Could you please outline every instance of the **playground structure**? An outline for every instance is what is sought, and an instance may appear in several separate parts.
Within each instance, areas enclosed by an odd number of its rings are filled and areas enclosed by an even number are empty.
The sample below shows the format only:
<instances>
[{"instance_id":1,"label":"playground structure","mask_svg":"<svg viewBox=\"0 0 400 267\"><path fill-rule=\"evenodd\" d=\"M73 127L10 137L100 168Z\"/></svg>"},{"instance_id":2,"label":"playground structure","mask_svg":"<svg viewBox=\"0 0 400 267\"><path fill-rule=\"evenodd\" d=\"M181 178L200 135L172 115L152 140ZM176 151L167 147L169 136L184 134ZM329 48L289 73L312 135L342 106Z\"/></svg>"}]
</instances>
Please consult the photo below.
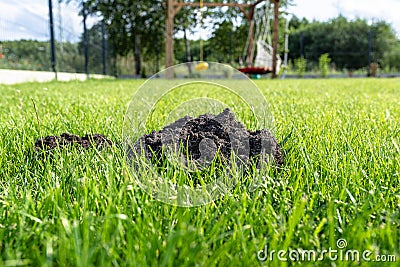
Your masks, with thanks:
<instances>
[{"instance_id":1,"label":"playground structure","mask_svg":"<svg viewBox=\"0 0 400 267\"><path fill-rule=\"evenodd\" d=\"M239 68L239 71L249 75L254 75L265 74L273 72L273 49L271 45L271 23L273 14L272 13L271 2L267 0L264 6L256 10L254 17L255 25L256 29L255 30L254 37L249 35L243 54L243 58L247 58L246 59L247 66ZM276 56L276 73L278 73L281 65L281 60L278 54ZM255 45L257 48L257 53L253 64L249 64L249 62L253 62L254 57ZM250 36L256 42L250 42ZM248 46L253 45L253 48Z\"/></svg>"},{"instance_id":2,"label":"playground structure","mask_svg":"<svg viewBox=\"0 0 400 267\"><path fill-rule=\"evenodd\" d=\"M173 66L174 62L174 46L173 42L174 22L175 15L185 6L202 8L203 6L210 7L221 7L225 6L238 8L242 12L249 23L249 29L248 36L244 52L246 56L246 67L238 69L242 72L248 74L260 74L271 73L275 74L279 71L280 59L277 55L277 44L269 45L271 42L270 30L271 14L271 1L275 4L274 12L278 13L278 8L279 0L258 0L251 4L245 3L205 3L201 0L198 2L178 2L174 0L167 0L166 3L167 8L166 25L166 40L165 44L166 58L166 68ZM255 47L257 42L257 54L255 64L253 64ZM274 40L277 36L277 23L274 23ZM264 7L256 11L256 7L265 1ZM173 73L168 73L167 77L173 78ZM255 44L255 37L258 37ZM265 41L267 38L267 44Z\"/></svg>"}]
</instances>

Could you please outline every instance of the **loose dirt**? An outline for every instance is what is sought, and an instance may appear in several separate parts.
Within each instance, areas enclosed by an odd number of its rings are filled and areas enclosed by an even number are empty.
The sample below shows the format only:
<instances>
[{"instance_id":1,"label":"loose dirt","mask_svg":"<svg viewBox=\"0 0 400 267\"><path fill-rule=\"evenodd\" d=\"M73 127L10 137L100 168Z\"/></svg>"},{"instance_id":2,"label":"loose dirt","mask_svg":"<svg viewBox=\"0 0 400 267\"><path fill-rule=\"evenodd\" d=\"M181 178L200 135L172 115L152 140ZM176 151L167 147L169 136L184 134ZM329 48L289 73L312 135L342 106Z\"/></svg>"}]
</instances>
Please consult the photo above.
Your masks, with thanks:
<instances>
[{"instance_id":1,"label":"loose dirt","mask_svg":"<svg viewBox=\"0 0 400 267\"><path fill-rule=\"evenodd\" d=\"M232 150L243 161L248 162L255 161L259 162L260 158L266 160L272 156L274 162L278 167L282 165L283 160L281 148L276 140L267 129L263 129L254 131L247 130L241 122L237 121L234 114L229 109L225 109L223 112L217 115L211 114L205 114L195 118L186 116L165 127L159 131L153 131L149 134L142 136L135 145L136 152L143 151L146 158L150 160L159 159L163 158L165 147L171 147L175 144L183 144L186 155L197 163L203 164L212 161L217 151L226 161L230 161L230 157ZM262 157L262 155L267 155L270 157Z\"/></svg>"},{"instance_id":2,"label":"loose dirt","mask_svg":"<svg viewBox=\"0 0 400 267\"><path fill-rule=\"evenodd\" d=\"M96 147L100 149L111 146L113 145L112 141L108 139L102 134L88 134L82 137L72 134L67 133L63 133L59 136L48 136L41 139L37 139L35 143L35 151L46 150L52 150L58 147L62 148L66 148L74 146L81 147L87 149L92 147Z\"/></svg>"}]
</instances>

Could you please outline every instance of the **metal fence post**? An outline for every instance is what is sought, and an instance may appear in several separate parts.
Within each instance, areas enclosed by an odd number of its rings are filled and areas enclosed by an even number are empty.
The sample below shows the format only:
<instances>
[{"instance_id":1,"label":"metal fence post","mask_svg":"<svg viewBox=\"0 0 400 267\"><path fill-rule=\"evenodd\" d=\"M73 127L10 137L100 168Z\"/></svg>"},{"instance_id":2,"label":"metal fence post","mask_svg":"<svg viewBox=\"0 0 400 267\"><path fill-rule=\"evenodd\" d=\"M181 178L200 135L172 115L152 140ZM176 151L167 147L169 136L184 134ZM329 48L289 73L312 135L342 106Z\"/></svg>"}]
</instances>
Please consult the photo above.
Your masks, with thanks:
<instances>
[{"instance_id":1,"label":"metal fence post","mask_svg":"<svg viewBox=\"0 0 400 267\"><path fill-rule=\"evenodd\" d=\"M51 65L52 69L55 74L55 79L57 80L56 60L55 42L54 33L53 12L52 1L52 0L49 0L48 4L49 6L49 14L50 32L50 37L51 55Z\"/></svg>"},{"instance_id":2,"label":"metal fence post","mask_svg":"<svg viewBox=\"0 0 400 267\"><path fill-rule=\"evenodd\" d=\"M82 1L83 9L82 11L83 15L83 21L84 39L84 48L85 66L85 72L87 76L88 79L89 77L89 51L88 45L89 47L89 41L86 24L87 13L85 1Z\"/></svg>"}]
</instances>

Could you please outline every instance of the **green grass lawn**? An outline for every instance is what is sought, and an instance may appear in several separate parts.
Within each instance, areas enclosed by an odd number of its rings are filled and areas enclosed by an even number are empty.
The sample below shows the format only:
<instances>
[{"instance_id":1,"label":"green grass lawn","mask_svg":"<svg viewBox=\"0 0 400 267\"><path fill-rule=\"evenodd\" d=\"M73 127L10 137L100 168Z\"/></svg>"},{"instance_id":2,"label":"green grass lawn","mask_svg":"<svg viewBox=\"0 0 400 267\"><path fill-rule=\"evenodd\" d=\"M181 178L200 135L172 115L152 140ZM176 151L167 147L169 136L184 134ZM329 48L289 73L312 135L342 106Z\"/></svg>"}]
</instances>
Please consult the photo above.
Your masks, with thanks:
<instances>
[{"instance_id":1,"label":"green grass lawn","mask_svg":"<svg viewBox=\"0 0 400 267\"><path fill-rule=\"evenodd\" d=\"M345 238L348 247L338 251L359 250L360 262L340 260L333 261L338 266L381 266L375 259L377 255L385 256L396 255L397 262L387 263L383 266L399 266L400 255L400 79L330 79L315 80L256 81L266 98L274 115L277 139L281 142L288 137L283 146L285 157L283 170L272 175L251 177L259 182L257 188L239 184L228 194L211 204L193 208L170 206L154 200L138 187L127 170L121 147L117 146L105 151L89 150L56 151L47 157L38 156L33 149L35 140L39 137L67 132L82 135L89 133L102 133L117 143L122 140L123 117L134 93L143 81L105 81L33 83L9 86L0 85L0 266L203 266L224 266L293 265L287 254L288 262L277 261L277 253L273 254L274 261L261 262L256 254L267 245L268 251L320 250L337 249L337 240ZM333 262L327 257L322 261L302 262L303 266L315 265L328 266ZM361 253L369 249L371 262L362 261Z\"/></svg>"}]
</instances>

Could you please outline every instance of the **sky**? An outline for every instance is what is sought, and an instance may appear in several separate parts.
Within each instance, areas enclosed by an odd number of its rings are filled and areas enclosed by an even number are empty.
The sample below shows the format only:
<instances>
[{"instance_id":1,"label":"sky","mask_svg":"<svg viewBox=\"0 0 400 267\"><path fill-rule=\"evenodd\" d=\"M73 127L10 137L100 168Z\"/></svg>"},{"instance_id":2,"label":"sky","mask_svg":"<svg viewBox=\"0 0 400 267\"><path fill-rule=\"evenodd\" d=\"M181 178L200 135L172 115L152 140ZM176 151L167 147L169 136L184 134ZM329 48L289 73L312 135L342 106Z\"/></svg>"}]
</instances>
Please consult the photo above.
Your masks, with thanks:
<instances>
[{"instance_id":1,"label":"sky","mask_svg":"<svg viewBox=\"0 0 400 267\"><path fill-rule=\"evenodd\" d=\"M297 0L293 0L295 5L290 7L288 11L300 18L306 17L309 20L314 20L324 21L336 17L340 14L350 19L360 18L364 18L371 21L378 20L384 20L392 24L400 38L400 0ZM0 0L0 40L36 39L41 40L49 40L48 11L48 0ZM78 15L79 7L76 0L67 5L62 3L59 7L58 0L53 0L53 9L55 20L55 34L57 39L61 39L69 41L77 41L82 33L82 17ZM99 18L88 18L88 27L94 24Z\"/></svg>"},{"instance_id":2,"label":"sky","mask_svg":"<svg viewBox=\"0 0 400 267\"><path fill-rule=\"evenodd\" d=\"M28 39L49 40L49 11L48 0L0 0L0 40L9 40ZM79 14L79 10L78 1L72 0L68 5L63 3L59 5L58 0L53 0L53 11L55 30L55 35L57 40L61 39L69 41L77 41L83 31L83 27L82 18ZM88 18L88 27L91 27L97 19L93 18Z\"/></svg>"}]
</instances>

